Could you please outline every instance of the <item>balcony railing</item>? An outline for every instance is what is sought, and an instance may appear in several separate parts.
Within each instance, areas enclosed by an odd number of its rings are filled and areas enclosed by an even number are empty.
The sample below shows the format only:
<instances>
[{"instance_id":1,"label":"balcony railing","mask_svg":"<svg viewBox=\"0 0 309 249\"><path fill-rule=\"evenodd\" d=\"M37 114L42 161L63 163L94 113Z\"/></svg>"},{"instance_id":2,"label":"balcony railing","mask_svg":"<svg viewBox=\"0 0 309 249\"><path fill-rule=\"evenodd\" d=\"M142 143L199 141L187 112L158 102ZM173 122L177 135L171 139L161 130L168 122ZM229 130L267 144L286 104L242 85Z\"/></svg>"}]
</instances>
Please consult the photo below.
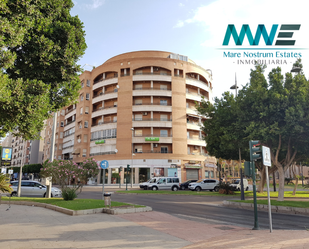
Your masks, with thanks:
<instances>
[{"instance_id":1,"label":"balcony railing","mask_svg":"<svg viewBox=\"0 0 309 249\"><path fill-rule=\"evenodd\" d=\"M74 120L72 121L70 121L63 125L66 126L76 121Z\"/></svg>"},{"instance_id":2,"label":"balcony railing","mask_svg":"<svg viewBox=\"0 0 309 249\"><path fill-rule=\"evenodd\" d=\"M73 132L69 134L63 136L63 138L73 135L75 132Z\"/></svg>"},{"instance_id":3,"label":"balcony railing","mask_svg":"<svg viewBox=\"0 0 309 249\"><path fill-rule=\"evenodd\" d=\"M141 118L133 118L132 121L158 121L169 122L173 120L171 119L167 119L153 118L145 118L139 119Z\"/></svg>"},{"instance_id":4,"label":"balcony railing","mask_svg":"<svg viewBox=\"0 0 309 249\"><path fill-rule=\"evenodd\" d=\"M171 76L171 72L151 72L153 73L149 72L133 72L133 75L158 75L167 76Z\"/></svg>"},{"instance_id":5,"label":"balcony railing","mask_svg":"<svg viewBox=\"0 0 309 249\"><path fill-rule=\"evenodd\" d=\"M100 92L100 93L93 96L93 99L100 96L109 94L113 93L118 92L118 89L114 89L113 91L109 91L104 93L102 92Z\"/></svg>"},{"instance_id":6,"label":"balcony railing","mask_svg":"<svg viewBox=\"0 0 309 249\"><path fill-rule=\"evenodd\" d=\"M92 157L90 156L104 155L112 154L116 154L116 152L114 151L106 151L108 152L104 152L90 153L91 154L88 156Z\"/></svg>"},{"instance_id":7,"label":"balcony railing","mask_svg":"<svg viewBox=\"0 0 309 249\"><path fill-rule=\"evenodd\" d=\"M112 123L116 123L117 121L118 120L114 121L111 121L99 122L96 124L92 124L91 128L92 127L100 125Z\"/></svg>"},{"instance_id":8,"label":"balcony railing","mask_svg":"<svg viewBox=\"0 0 309 249\"><path fill-rule=\"evenodd\" d=\"M92 141L100 140L107 139L116 138L116 135L108 137L91 138L90 141Z\"/></svg>"},{"instance_id":9,"label":"balcony railing","mask_svg":"<svg viewBox=\"0 0 309 249\"><path fill-rule=\"evenodd\" d=\"M134 88L134 90L158 90L167 91L171 91L171 88L167 88L165 89L158 87L151 87L153 88L149 87L140 87L142 88L138 87L140 88Z\"/></svg>"},{"instance_id":10,"label":"balcony railing","mask_svg":"<svg viewBox=\"0 0 309 249\"><path fill-rule=\"evenodd\" d=\"M135 152L133 153L154 153L167 154L174 153L171 151L161 151L147 150L146 151L144 150L145 151Z\"/></svg>"},{"instance_id":11,"label":"balcony railing","mask_svg":"<svg viewBox=\"0 0 309 249\"><path fill-rule=\"evenodd\" d=\"M203 81L193 77L186 75L186 79L188 79L202 82L208 86L209 86L207 82Z\"/></svg>"},{"instance_id":12,"label":"balcony railing","mask_svg":"<svg viewBox=\"0 0 309 249\"><path fill-rule=\"evenodd\" d=\"M112 108L117 107L117 105L113 105L113 106L104 107L100 107L93 110L93 112L95 112L101 110Z\"/></svg>"},{"instance_id":13,"label":"balcony railing","mask_svg":"<svg viewBox=\"0 0 309 249\"><path fill-rule=\"evenodd\" d=\"M93 85L98 83L109 79L118 78L118 74L117 74L113 76L109 76L104 79L97 80L93 82Z\"/></svg>"},{"instance_id":14,"label":"balcony railing","mask_svg":"<svg viewBox=\"0 0 309 249\"><path fill-rule=\"evenodd\" d=\"M66 110L65 114L67 114L75 110L77 108L73 108L69 110Z\"/></svg>"},{"instance_id":15,"label":"balcony railing","mask_svg":"<svg viewBox=\"0 0 309 249\"><path fill-rule=\"evenodd\" d=\"M172 134L168 134L170 135L166 134L144 134L140 135L134 134L134 137L172 137Z\"/></svg>"},{"instance_id":16,"label":"balcony railing","mask_svg":"<svg viewBox=\"0 0 309 249\"><path fill-rule=\"evenodd\" d=\"M168 103L164 103L164 104L159 102L157 103L144 102L142 103L136 103L133 105L155 105L168 106L172 106L172 105Z\"/></svg>"},{"instance_id":17,"label":"balcony railing","mask_svg":"<svg viewBox=\"0 0 309 249\"><path fill-rule=\"evenodd\" d=\"M130 76L130 73L126 73L125 75L124 73L120 75L121 77Z\"/></svg>"}]
</instances>

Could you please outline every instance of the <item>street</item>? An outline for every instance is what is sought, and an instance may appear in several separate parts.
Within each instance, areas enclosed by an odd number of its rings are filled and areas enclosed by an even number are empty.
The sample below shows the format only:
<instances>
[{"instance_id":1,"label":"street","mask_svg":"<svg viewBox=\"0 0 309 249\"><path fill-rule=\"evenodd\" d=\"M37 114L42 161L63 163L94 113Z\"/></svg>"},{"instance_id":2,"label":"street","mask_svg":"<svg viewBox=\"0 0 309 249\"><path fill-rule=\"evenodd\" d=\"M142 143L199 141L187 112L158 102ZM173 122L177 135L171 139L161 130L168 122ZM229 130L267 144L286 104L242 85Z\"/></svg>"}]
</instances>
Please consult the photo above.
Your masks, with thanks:
<instances>
[{"instance_id":1,"label":"street","mask_svg":"<svg viewBox=\"0 0 309 249\"><path fill-rule=\"evenodd\" d=\"M254 214L253 210L238 209L234 208L229 208L221 206L223 200L229 200L236 198L232 196L221 197L211 196L173 195L151 194L124 194L112 193L112 201L125 202L149 206L153 208L153 211L163 212L179 218L211 224L218 224L242 226L249 228L254 226ZM305 216L288 214L272 213L273 229L298 230L306 230L309 226L309 217ZM87 188L86 186L81 194L79 194L78 198L85 198L102 199L102 188ZM258 211L258 217L259 227L262 229L269 229L269 222L268 213L266 212Z\"/></svg>"}]
</instances>

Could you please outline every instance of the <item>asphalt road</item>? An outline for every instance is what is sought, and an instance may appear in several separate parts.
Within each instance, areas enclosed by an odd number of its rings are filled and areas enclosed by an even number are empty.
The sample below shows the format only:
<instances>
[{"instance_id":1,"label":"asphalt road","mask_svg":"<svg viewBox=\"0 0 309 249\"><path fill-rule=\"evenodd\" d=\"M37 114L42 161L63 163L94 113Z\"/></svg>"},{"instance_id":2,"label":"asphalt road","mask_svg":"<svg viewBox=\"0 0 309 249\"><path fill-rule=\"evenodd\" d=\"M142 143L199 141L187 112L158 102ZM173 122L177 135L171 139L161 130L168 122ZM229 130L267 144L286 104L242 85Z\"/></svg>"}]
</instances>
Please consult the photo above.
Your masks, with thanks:
<instances>
[{"instance_id":1,"label":"asphalt road","mask_svg":"<svg viewBox=\"0 0 309 249\"><path fill-rule=\"evenodd\" d=\"M115 201L131 203L150 206L153 210L170 214L180 218L212 224L233 225L241 226L251 228L254 226L254 214L253 210L249 210L224 207L222 205L222 200L235 199L235 197L194 196L186 195L171 195L149 194L123 194L113 193L111 199ZM272 217L273 229L298 230L305 230L309 229L309 217L299 215L272 213ZM78 198L83 198L102 199L102 189L98 188L96 189L84 189ZM258 221L260 229L269 229L269 223L268 212L258 211Z\"/></svg>"}]
</instances>

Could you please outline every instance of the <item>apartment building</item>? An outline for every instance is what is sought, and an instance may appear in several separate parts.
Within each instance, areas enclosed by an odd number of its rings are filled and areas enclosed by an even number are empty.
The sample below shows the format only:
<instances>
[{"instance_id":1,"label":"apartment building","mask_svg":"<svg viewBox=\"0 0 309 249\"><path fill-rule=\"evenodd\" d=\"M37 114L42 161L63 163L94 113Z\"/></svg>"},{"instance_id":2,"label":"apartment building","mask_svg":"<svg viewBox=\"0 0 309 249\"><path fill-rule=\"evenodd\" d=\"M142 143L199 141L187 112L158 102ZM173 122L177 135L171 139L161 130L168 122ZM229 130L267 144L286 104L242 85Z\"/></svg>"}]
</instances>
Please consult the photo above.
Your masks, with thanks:
<instances>
[{"instance_id":1,"label":"apartment building","mask_svg":"<svg viewBox=\"0 0 309 249\"><path fill-rule=\"evenodd\" d=\"M50 118L46 123L44 146L44 160L50 158L53 130L55 139L54 158L80 162L87 158L92 157L99 161L106 160L110 163L105 176L101 175L97 178L97 183L116 184L127 182L140 183L154 176L180 176L182 181L189 179L216 178L216 159L207 155L206 146L203 133L200 128L201 123L207 118L196 113L195 103L201 101L202 97L212 101L212 75L210 70L206 70L196 64L186 56L160 51L139 51L117 55L91 71L85 71L80 76L82 89L77 103L67 107L56 113L56 119ZM126 173L127 164L132 168ZM128 173L129 177L125 178Z\"/></svg>"}]
</instances>

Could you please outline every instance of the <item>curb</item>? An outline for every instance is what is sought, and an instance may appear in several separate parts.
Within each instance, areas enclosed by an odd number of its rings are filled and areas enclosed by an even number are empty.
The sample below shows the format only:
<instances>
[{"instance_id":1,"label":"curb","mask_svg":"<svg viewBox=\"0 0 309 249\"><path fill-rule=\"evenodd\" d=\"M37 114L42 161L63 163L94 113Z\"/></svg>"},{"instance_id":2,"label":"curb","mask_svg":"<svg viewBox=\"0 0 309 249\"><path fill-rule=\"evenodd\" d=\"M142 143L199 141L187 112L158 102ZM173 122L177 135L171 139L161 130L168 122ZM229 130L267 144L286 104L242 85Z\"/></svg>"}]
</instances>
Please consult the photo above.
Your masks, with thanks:
<instances>
[{"instance_id":1,"label":"curb","mask_svg":"<svg viewBox=\"0 0 309 249\"><path fill-rule=\"evenodd\" d=\"M273 212L290 214L294 214L309 215L309 208L288 207L286 207L288 206L271 206L271 211ZM246 203L236 202L226 201L227 200L223 201L223 206L225 206L243 209L252 209L254 208L254 204L252 203ZM261 204L257 204L257 209L260 211L267 211L268 213L268 205Z\"/></svg>"},{"instance_id":2,"label":"curb","mask_svg":"<svg viewBox=\"0 0 309 249\"><path fill-rule=\"evenodd\" d=\"M80 215L84 215L100 213L105 213L113 215L132 213L144 212L148 212L152 211L152 208L148 206L136 208L98 208L94 209L78 210L73 210L64 208L49 204L33 202L23 201L3 201L2 199L1 203L3 204L22 205L40 207L49 209L69 215L73 216Z\"/></svg>"}]
</instances>

